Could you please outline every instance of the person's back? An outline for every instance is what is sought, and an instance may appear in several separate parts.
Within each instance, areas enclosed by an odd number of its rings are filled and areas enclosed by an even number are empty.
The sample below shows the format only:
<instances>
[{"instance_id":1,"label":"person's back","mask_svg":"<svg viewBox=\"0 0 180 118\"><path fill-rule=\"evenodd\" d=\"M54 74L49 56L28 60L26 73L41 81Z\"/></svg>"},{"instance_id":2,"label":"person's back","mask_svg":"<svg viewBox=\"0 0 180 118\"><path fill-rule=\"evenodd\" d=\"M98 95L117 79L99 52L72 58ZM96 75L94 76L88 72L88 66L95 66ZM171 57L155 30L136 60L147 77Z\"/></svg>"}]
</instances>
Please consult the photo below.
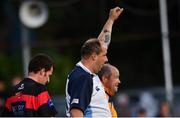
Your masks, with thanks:
<instances>
[{"instance_id":1,"label":"person's back","mask_svg":"<svg viewBox=\"0 0 180 118\"><path fill-rule=\"evenodd\" d=\"M50 57L46 55L42 54L38 54L32 58L29 64L28 71L28 78L26 78L23 80L18 84L14 86L10 92L9 96L6 101L5 108L4 113L3 111L3 116L32 116L30 117L37 116L41 117L43 116L47 116L51 117L56 115L57 112L54 106L47 90L46 89L46 85L50 80L50 76L52 75L53 71L53 63Z\"/></svg>"},{"instance_id":2,"label":"person's back","mask_svg":"<svg viewBox=\"0 0 180 118\"><path fill-rule=\"evenodd\" d=\"M57 113L55 111L53 115L54 107L52 103L51 105L51 100L49 95L44 85L38 83L32 80L32 79L27 78L25 79L17 85L13 87L7 100L6 105L6 110L4 114L6 116L50 116L48 115L53 116ZM51 111L47 109L46 111L46 106L51 107L52 107L52 109ZM42 111L43 109L43 113Z\"/></svg>"},{"instance_id":3,"label":"person's back","mask_svg":"<svg viewBox=\"0 0 180 118\"><path fill-rule=\"evenodd\" d=\"M67 116L70 116L69 111L70 109L74 107L79 108L84 112L84 116L87 117L104 117L111 116L110 111L109 111L107 102L104 98L106 97L104 91L104 89L97 75L94 75L84 68L81 63L78 63L74 70L71 73L68 78L66 94L67 96L66 98L68 106L67 111ZM74 98L74 99L70 99L70 98ZM71 104L70 106L68 105ZM79 95L80 97L78 97ZM76 97L77 99L75 99ZM77 98L81 98L79 99ZM99 101L100 100L102 101Z\"/></svg>"}]
</instances>

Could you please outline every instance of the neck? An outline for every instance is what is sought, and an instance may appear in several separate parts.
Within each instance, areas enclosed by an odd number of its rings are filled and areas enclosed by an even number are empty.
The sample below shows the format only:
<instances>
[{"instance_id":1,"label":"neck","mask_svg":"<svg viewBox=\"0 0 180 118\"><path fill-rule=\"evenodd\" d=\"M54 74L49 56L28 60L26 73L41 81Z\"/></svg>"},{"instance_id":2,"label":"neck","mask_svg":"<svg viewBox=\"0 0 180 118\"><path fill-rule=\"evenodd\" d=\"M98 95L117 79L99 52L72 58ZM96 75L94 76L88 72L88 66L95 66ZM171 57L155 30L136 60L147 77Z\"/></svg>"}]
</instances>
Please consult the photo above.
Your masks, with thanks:
<instances>
[{"instance_id":1,"label":"neck","mask_svg":"<svg viewBox=\"0 0 180 118\"><path fill-rule=\"evenodd\" d=\"M34 73L29 73L28 78L33 80L39 83L38 79Z\"/></svg>"},{"instance_id":2,"label":"neck","mask_svg":"<svg viewBox=\"0 0 180 118\"><path fill-rule=\"evenodd\" d=\"M108 96L113 96L111 92L108 88L104 87L105 91Z\"/></svg>"},{"instance_id":3,"label":"neck","mask_svg":"<svg viewBox=\"0 0 180 118\"><path fill-rule=\"evenodd\" d=\"M93 63L92 65L91 60L81 59L81 63L93 73L95 73L93 69Z\"/></svg>"}]
</instances>

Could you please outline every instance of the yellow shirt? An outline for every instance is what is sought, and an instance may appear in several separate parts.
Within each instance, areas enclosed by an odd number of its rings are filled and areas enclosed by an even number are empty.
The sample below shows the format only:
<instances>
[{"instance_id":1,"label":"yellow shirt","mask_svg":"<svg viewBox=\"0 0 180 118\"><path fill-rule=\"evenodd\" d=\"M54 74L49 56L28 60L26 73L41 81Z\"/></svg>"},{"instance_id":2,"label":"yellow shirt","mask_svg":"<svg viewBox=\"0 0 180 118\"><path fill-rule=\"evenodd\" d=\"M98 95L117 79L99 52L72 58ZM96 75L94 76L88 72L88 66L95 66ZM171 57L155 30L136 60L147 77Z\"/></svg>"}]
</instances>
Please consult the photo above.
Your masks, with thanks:
<instances>
[{"instance_id":1,"label":"yellow shirt","mask_svg":"<svg viewBox=\"0 0 180 118\"><path fill-rule=\"evenodd\" d=\"M108 103L110 111L111 111L112 117L116 117L117 118L118 117L117 112L114 107L112 100L110 100L110 98L108 94L106 93L108 99Z\"/></svg>"},{"instance_id":2,"label":"yellow shirt","mask_svg":"<svg viewBox=\"0 0 180 118\"><path fill-rule=\"evenodd\" d=\"M118 117L117 114L117 113L112 102L107 103L109 104L110 112L111 110L112 117Z\"/></svg>"}]
</instances>

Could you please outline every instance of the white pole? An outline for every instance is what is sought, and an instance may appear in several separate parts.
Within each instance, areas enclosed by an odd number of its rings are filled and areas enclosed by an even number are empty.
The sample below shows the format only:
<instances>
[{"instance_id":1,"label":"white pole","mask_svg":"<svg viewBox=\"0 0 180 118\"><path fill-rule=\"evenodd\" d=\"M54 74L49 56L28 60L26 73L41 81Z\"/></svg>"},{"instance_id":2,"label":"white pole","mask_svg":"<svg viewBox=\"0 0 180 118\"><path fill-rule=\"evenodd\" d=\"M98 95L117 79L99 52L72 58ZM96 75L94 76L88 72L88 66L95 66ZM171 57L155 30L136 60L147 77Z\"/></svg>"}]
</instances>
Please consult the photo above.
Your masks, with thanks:
<instances>
[{"instance_id":1,"label":"white pole","mask_svg":"<svg viewBox=\"0 0 180 118\"><path fill-rule=\"evenodd\" d=\"M166 92L166 98L170 106L171 111L172 110L173 102L173 86L172 82L171 65L170 52L169 35L168 26L167 9L166 0L159 0L160 12L161 28L162 44L163 51L163 55L164 71L165 82Z\"/></svg>"},{"instance_id":2,"label":"white pole","mask_svg":"<svg viewBox=\"0 0 180 118\"><path fill-rule=\"evenodd\" d=\"M22 30L21 35L22 50L22 54L23 64L24 76L27 77L28 73L28 66L30 59L30 50L29 37L28 30L22 23L21 28L21 32Z\"/></svg>"}]
</instances>

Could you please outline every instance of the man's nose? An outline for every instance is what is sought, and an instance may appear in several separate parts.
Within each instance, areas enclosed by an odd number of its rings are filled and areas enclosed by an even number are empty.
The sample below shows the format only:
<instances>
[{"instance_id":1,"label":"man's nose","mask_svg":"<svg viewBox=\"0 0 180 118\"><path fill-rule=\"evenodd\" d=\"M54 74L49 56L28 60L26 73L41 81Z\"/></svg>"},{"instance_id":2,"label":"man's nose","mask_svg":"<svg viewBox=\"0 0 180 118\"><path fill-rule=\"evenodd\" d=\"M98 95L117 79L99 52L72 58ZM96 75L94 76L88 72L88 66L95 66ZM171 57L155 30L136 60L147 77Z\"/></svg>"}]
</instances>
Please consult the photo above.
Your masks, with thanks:
<instances>
[{"instance_id":1,"label":"man's nose","mask_svg":"<svg viewBox=\"0 0 180 118\"><path fill-rule=\"evenodd\" d=\"M121 84L121 82L118 78L118 84Z\"/></svg>"},{"instance_id":2,"label":"man's nose","mask_svg":"<svg viewBox=\"0 0 180 118\"><path fill-rule=\"evenodd\" d=\"M105 62L108 62L108 59L106 55Z\"/></svg>"}]
</instances>

